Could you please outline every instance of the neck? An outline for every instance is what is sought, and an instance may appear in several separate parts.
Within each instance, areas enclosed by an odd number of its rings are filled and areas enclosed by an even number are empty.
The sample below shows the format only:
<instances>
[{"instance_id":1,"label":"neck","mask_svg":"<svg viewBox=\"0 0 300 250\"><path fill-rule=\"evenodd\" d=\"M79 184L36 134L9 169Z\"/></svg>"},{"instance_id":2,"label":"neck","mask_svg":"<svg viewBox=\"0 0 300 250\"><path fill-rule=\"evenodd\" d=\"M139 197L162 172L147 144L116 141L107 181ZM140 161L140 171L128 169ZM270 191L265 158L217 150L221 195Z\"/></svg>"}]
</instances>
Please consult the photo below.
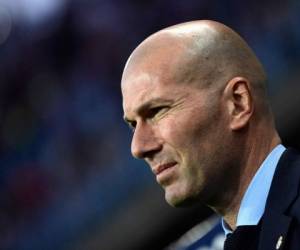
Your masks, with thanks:
<instances>
[{"instance_id":1,"label":"neck","mask_svg":"<svg viewBox=\"0 0 300 250\"><path fill-rule=\"evenodd\" d=\"M241 161L240 168L240 172L238 176L239 181L238 182L234 189L227 192L227 197L224 197L224 202L219 206L212 206L212 209L222 216L225 221L232 230L235 230L237 221L237 218L242 199L252 179L260 166L270 152L281 142L279 137L276 131L271 140L267 140L262 136L258 138L253 137L251 145L252 145L244 154Z\"/></svg>"}]
</instances>

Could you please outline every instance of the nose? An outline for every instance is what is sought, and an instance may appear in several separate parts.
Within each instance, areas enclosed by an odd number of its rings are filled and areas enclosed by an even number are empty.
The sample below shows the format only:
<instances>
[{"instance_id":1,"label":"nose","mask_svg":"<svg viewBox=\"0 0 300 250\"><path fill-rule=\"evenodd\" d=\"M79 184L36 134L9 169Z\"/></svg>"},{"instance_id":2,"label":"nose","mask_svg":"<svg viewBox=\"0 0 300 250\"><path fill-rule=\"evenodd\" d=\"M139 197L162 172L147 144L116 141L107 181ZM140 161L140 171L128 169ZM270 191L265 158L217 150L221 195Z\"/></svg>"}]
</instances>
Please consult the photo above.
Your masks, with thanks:
<instances>
[{"instance_id":1,"label":"nose","mask_svg":"<svg viewBox=\"0 0 300 250\"><path fill-rule=\"evenodd\" d=\"M141 123L136 126L133 136L131 146L131 152L132 154L135 158L144 159L148 157L152 157L155 153L160 151L162 147L161 139L159 139L157 135L157 131L155 131L155 128L148 124L144 123Z\"/></svg>"}]
</instances>

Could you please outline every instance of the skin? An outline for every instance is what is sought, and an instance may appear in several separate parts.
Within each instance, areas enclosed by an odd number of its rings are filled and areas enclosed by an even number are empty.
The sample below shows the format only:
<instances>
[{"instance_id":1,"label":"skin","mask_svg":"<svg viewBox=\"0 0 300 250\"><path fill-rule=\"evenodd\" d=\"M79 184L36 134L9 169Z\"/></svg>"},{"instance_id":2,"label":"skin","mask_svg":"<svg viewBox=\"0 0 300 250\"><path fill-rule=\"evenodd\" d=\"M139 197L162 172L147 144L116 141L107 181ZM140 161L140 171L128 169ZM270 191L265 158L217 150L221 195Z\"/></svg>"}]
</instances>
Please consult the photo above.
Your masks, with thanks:
<instances>
[{"instance_id":1,"label":"skin","mask_svg":"<svg viewBox=\"0 0 300 250\"><path fill-rule=\"evenodd\" d=\"M164 188L166 201L173 206L183 206L200 202L208 205L223 217L231 228L235 229L237 215L243 195L256 171L269 152L279 143L280 139L275 129L271 112L268 105L265 90L266 77L262 66L254 54L242 38L229 28L217 22L205 20L191 22L169 27L154 34L141 43L133 52L127 62L122 77L122 87L124 118L133 130L131 149L133 156L146 161L155 175L157 182Z\"/></svg>"}]
</instances>

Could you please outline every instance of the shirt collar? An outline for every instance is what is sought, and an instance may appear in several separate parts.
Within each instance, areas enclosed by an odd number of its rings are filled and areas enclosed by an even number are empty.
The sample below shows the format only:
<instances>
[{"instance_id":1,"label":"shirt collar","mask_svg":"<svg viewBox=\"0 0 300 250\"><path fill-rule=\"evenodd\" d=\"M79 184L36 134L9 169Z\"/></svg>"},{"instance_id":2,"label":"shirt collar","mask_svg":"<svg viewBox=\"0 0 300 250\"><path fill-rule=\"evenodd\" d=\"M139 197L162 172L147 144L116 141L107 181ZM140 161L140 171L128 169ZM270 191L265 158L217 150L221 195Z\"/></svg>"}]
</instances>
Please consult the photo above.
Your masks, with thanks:
<instances>
[{"instance_id":1,"label":"shirt collar","mask_svg":"<svg viewBox=\"0 0 300 250\"><path fill-rule=\"evenodd\" d=\"M265 208L266 202L270 188L277 164L282 154L285 150L285 147L280 144L275 147L262 163L249 185L243 197L238 214L237 219L237 226L253 225L257 225L263 215ZM232 231L222 218L222 226L225 234L232 233Z\"/></svg>"}]
</instances>

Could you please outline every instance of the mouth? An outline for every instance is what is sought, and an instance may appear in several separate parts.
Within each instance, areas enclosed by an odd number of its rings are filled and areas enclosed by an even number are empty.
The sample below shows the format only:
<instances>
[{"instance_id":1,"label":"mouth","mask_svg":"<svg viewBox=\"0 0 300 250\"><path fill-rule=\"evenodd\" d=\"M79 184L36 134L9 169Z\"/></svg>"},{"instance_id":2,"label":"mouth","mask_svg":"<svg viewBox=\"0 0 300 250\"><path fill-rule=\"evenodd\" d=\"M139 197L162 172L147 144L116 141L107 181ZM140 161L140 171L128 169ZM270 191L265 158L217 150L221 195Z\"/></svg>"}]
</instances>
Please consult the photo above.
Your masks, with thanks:
<instances>
[{"instance_id":1,"label":"mouth","mask_svg":"<svg viewBox=\"0 0 300 250\"><path fill-rule=\"evenodd\" d=\"M171 163L162 164L153 169L153 173L157 176L161 174L168 169L173 167L178 163L174 162L169 162Z\"/></svg>"}]
</instances>

